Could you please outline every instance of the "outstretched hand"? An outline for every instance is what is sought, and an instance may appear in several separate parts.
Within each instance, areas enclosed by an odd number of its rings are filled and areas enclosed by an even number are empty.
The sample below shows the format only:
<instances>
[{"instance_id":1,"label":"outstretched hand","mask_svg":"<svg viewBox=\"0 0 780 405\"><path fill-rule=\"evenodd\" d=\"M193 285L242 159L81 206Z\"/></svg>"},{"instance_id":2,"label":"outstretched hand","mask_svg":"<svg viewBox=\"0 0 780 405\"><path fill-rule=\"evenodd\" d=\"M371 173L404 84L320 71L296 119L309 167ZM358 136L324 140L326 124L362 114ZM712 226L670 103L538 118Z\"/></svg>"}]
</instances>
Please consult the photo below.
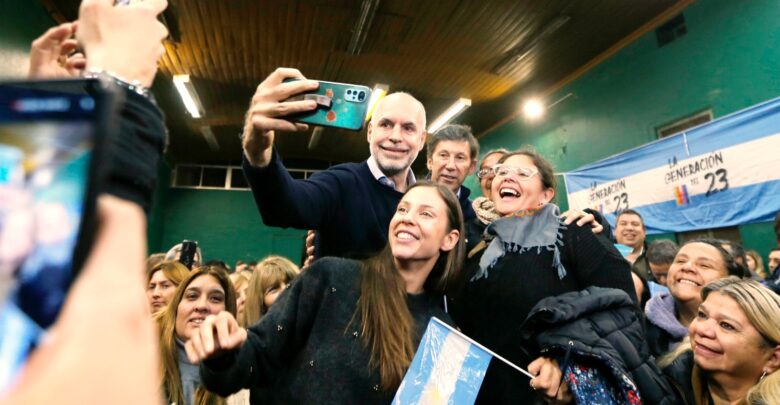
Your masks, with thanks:
<instances>
[{"instance_id":1,"label":"outstretched hand","mask_svg":"<svg viewBox=\"0 0 780 405\"><path fill-rule=\"evenodd\" d=\"M223 311L216 315L210 315L205 318L197 330L185 344L185 348L188 358L192 364L199 364L201 361L219 357L223 354L238 348L247 340L247 331L239 325L234 316L230 312Z\"/></svg>"}]
</instances>

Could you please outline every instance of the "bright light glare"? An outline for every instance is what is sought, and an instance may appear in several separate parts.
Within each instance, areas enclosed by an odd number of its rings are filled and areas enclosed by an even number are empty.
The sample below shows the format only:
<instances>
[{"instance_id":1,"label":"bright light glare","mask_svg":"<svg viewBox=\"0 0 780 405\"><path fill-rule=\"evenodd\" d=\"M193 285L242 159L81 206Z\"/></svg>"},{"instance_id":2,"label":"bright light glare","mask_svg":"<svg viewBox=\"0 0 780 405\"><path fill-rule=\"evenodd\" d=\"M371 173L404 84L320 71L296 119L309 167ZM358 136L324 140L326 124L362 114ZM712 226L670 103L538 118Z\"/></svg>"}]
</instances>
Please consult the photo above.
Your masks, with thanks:
<instances>
[{"instance_id":1,"label":"bright light glare","mask_svg":"<svg viewBox=\"0 0 780 405\"><path fill-rule=\"evenodd\" d=\"M461 98L453 104L443 113L437 118L434 121L429 127L427 132L430 134L434 133L443 126L449 122L461 113L466 109L471 106L471 100L467 98Z\"/></svg>"},{"instance_id":2,"label":"bright light glare","mask_svg":"<svg viewBox=\"0 0 780 405\"><path fill-rule=\"evenodd\" d=\"M364 121L369 121L372 115L379 100L386 96L389 90L389 86L385 84L376 84L372 92L368 105L367 113Z\"/></svg>"},{"instance_id":3,"label":"bright light glare","mask_svg":"<svg viewBox=\"0 0 780 405\"><path fill-rule=\"evenodd\" d=\"M543 116L545 112L545 108L543 104L539 100L535 99L530 99L525 102L523 106L523 114L529 119L537 119Z\"/></svg>"}]
</instances>

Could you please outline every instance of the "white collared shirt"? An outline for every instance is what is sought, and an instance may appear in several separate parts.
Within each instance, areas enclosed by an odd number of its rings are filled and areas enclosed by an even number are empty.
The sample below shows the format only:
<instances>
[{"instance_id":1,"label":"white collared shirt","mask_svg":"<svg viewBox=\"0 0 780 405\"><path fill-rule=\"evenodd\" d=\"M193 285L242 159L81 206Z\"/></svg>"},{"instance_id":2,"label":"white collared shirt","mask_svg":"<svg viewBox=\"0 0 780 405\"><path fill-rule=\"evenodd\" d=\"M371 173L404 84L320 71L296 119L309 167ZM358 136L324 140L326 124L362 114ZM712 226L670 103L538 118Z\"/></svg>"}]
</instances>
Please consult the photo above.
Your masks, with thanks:
<instances>
[{"instance_id":1,"label":"white collared shirt","mask_svg":"<svg viewBox=\"0 0 780 405\"><path fill-rule=\"evenodd\" d=\"M382 172L378 165L374 156L370 156L367 161L368 166L370 171L376 180L382 184L396 190L396 185L393 180L392 180ZM407 178L407 186L410 186L416 183L416 179L414 173L409 168Z\"/></svg>"}]
</instances>

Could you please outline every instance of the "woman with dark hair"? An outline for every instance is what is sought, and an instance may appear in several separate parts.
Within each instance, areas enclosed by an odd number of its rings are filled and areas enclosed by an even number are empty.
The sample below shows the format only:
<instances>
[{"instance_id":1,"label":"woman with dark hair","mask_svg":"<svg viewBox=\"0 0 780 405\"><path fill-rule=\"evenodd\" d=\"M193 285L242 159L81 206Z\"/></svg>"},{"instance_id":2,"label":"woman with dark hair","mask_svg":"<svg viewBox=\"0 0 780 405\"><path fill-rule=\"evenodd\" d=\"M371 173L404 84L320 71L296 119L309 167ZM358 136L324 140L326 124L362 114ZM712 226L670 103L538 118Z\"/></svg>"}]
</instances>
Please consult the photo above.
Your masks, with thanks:
<instances>
[{"instance_id":1,"label":"woman with dark hair","mask_svg":"<svg viewBox=\"0 0 780 405\"><path fill-rule=\"evenodd\" d=\"M554 362L541 358L539 353L529 353L523 347L519 328L532 308L542 299L595 286L621 289L636 300L629 265L610 242L593 234L591 228L565 224L552 200L555 194L555 177L551 165L535 151L524 150L504 155L495 167L491 187L491 197L499 216L486 227L485 235L491 240L483 241L470 251L465 265L467 281L462 291L452 302L453 318L464 333L520 367L528 367L530 372L541 377L530 381L515 370L499 362L491 362L476 403L531 403L538 398L534 390L555 396L559 377L554 388L546 384L556 378L550 373L560 372Z\"/></svg>"},{"instance_id":2,"label":"woman with dark hair","mask_svg":"<svg viewBox=\"0 0 780 405\"><path fill-rule=\"evenodd\" d=\"M225 399L206 390L201 384L197 365L188 361L184 346L197 332L206 317L222 312L236 316L236 294L227 273L218 268L203 266L192 272L179 286L171 302L166 309L157 314L160 336L162 389L168 404L204 405L209 404L225 404Z\"/></svg>"},{"instance_id":3,"label":"woman with dark hair","mask_svg":"<svg viewBox=\"0 0 780 405\"><path fill-rule=\"evenodd\" d=\"M780 298L771 291L754 280L735 277L728 277L708 283L701 291L701 303L689 328L689 334L678 348L660 361L664 371L677 388L685 404L739 404L764 405L780 403L780 308Z\"/></svg>"},{"instance_id":4,"label":"woman with dark hair","mask_svg":"<svg viewBox=\"0 0 780 405\"><path fill-rule=\"evenodd\" d=\"M443 186L420 182L409 188L398 205L389 227L387 247L376 256L363 262L334 258L319 259L300 275L257 324L244 330L228 312L208 317L185 347L192 362L201 362L201 373L205 386L223 396L242 389L273 384L271 403L332 403L355 404L389 403L409 366L423 332L432 316L449 320L442 308L444 294L457 276L463 259L463 219L458 200L450 190Z\"/></svg>"},{"instance_id":5,"label":"woman with dark hair","mask_svg":"<svg viewBox=\"0 0 780 405\"><path fill-rule=\"evenodd\" d=\"M709 282L732 275L740 277L744 276L743 269L724 248L721 241L713 239L697 239L685 243L679 250L668 271L667 284L669 291L658 294L649 300L645 309L647 320L647 340L652 354L657 357L669 352L687 336L690 323L696 316L701 300L701 290Z\"/></svg>"}]
</instances>

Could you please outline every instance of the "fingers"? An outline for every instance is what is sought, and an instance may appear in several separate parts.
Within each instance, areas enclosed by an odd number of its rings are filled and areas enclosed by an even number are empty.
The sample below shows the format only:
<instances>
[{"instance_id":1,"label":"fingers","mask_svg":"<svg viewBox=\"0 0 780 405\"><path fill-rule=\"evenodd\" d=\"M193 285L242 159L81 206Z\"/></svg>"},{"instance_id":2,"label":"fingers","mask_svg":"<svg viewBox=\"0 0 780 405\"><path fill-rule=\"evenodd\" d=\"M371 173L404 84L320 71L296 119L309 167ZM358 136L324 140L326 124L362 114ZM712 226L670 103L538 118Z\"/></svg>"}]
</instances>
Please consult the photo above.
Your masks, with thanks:
<instances>
[{"instance_id":1,"label":"fingers","mask_svg":"<svg viewBox=\"0 0 780 405\"><path fill-rule=\"evenodd\" d=\"M202 353L204 358L211 354L215 351L215 344L214 327L215 315L208 315L203 321L199 327L198 335L200 335L202 347Z\"/></svg>"},{"instance_id":2,"label":"fingers","mask_svg":"<svg viewBox=\"0 0 780 405\"><path fill-rule=\"evenodd\" d=\"M284 68L280 67L273 72L262 82L260 86L269 87L281 83L286 78L291 78L306 79L298 69L290 68Z\"/></svg>"},{"instance_id":3,"label":"fingers","mask_svg":"<svg viewBox=\"0 0 780 405\"><path fill-rule=\"evenodd\" d=\"M230 341L230 331L232 327L229 322L229 319L222 316L222 312L216 319L214 325L216 331L217 337L217 341L221 349L222 348L228 348Z\"/></svg>"},{"instance_id":4,"label":"fingers","mask_svg":"<svg viewBox=\"0 0 780 405\"><path fill-rule=\"evenodd\" d=\"M185 343L185 351L188 359L190 363L194 364L198 364L204 357L201 352L200 337L195 334Z\"/></svg>"},{"instance_id":5,"label":"fingers","mask_svg":"<svg viewBox=\"0 0 780 405\"><path fill-rule=\"evenodd\" d=\"M76 50L78 46L78 41L72 38L69 38L62 41L59 48L59 55L67 56L75 50Z\"/></svg>"},{"instance_id":6,"label":"fingers","mask_svg":"<svg viewBox=\"0 0 780 405\"><path fill-rule=\"evenodd\" d=\"M42 36L33 41L32 46L35 49L50 49L54 46L58 45L73 35L72 23L63 23L46 31Z\"/></svg>"},{"instance_id":7,"label":"fingers","mask_svg":"<svg viewBox=\"0 0 780 405\"><path fill-rule=\"evenodd\" d=\"M260 115L252 116L251 125L255 130L254 132L266 133L268 131L282 131L295 132L299 130L298 126L286 120L271 118Z\"/></svg>"},{"instance_id":8,"label":"fingers","mask_svg":"<svg viewBox=\"0 0 780 405\"><path fill-rule=\"evenodd\" d=\"M596 221L595 221L591 224L592 230L592 232L595 234L600 234L604 229L603 225Z\"/></svg>"},{"instance_id":9,"label":"fingers","mask_svg":"<svg viewBox=\"0 0 780 405\"><path fill-rule=\"evenodd\" d=\"M595 216L592 214L582 213L584 214L577 222L577 226L582 226L586 224L596 222L595 220Z\"/></svg>"},{"instance_id":10,"label":"fingers","mask_svg":"<svg viewBox=\"0 0 780 405\"><path fill-rule=\"evenodd\" d=\"M311 111L317 108L316 102L312 100L301 100L299 101L273 102L262 103L257 105L257 109L256 111L268 117L282 117L301 112Z\"/></svg>"},{"instance_id":11,"label":"fingers","mask_svg":"<svg viewBox=\"0 0 780 405\"><path fill-rule=\"evenodd\" d=\"M572 223L583 215L584 215L584 212L576 210L569 210L560 215L564 218L564 223L567 225L573 224Z\"/></svg>"},{"instance_id":12,"label":"fingers","mask_svg":"<svg viewBox=\"0 0 780 405\"><path fill-rule=\"evenodd\" d=\"M551 398L557 395L560 382L561 373L558 365L556 361L541 357L532 362L528 367L528 371L532 374L537 375L529 383L532 388L537 391L542 393L546 396Z\"/></svg>"},{"instance_id":13,"label":"fingers","mask_svg":"<svg viewBox=\"0 0 780 405\"><path fill-rule=\"evenodd\" d=\"M190 361L196 364L203 360L211 358L225 350L231 350L240 346L246 339L246 330L240 327L231 313L223 311L217 315L211 315L207 316L185 345L185 350Z\"/></svg>"}]
</instances>

